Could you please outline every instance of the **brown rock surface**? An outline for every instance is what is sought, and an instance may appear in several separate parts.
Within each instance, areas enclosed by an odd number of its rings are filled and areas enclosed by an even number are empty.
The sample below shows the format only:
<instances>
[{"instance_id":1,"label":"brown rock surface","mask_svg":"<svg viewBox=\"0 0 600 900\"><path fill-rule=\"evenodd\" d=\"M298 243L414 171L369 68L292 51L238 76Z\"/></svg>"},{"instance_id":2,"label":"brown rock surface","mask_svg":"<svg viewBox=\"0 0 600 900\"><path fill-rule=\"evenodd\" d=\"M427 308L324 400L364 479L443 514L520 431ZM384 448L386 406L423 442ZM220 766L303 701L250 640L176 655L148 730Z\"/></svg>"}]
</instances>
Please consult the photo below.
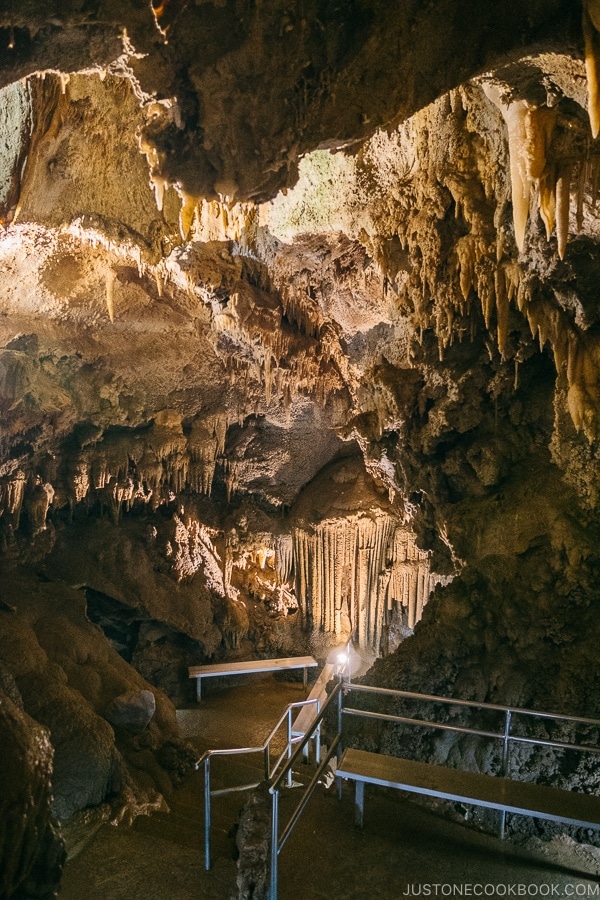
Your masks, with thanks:
<instances>
[{"instance_id":1,"label":"brown rock surface","mask_svg":"<svg viewBox=\"0 0 600 900\"><path fill-rule=\"evenodd\" d=\"M53 752L47 732L0 689L0 745L2 752L2 790L0 794L0 894L5 897L53 897L58 886L64 859L64 848L58 836L50 811L52 796L52 762Z\"/></svg>"}]
</instances>

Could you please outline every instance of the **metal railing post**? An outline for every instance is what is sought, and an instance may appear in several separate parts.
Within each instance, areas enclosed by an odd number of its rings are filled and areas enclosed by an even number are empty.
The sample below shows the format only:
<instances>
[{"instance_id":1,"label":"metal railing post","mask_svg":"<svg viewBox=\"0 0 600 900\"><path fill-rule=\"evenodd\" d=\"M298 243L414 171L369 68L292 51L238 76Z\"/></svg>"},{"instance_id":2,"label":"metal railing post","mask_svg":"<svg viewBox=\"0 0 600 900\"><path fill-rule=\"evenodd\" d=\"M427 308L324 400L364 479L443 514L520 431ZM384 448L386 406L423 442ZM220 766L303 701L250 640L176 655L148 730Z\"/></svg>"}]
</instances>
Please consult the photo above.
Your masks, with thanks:
<instances>
[{"instance_id":1,"label":"metal railing post","mask_svg":"<svg viewBox=\"0 0 600 900\"><path fill-rule=\"evenodd\" d=\"M288 708L287 723L287 739L288 745L287 754L288 762L291 758L292 754L292 712L291 707ZM292 769L290 768L287 774L287 786L291 789L293 782Z\"/></svg>"},{"instance_id":2,"label":"metal railing post","mask_svg":"<svg viewBox=\"0 0 600 900\"><path fill-rule=\"evenodd\" d=\"M211 855L211 839L210 835L211 825L211 804L210 781L210 756L207 756L204 762L204 769L205 811L204 821L205 829L205 869L210 871L211 861L210 857Z\"/></svg>"},{"instance_id":3,"label":"metal railing post","mask_svg":"<svg viewBox=\"0 0 600 900\"><path fill-rule=\"evenodd\" d=\"M278 834L279 830L278 821L278 807L279 793L276 788L272 794L272 811L271 834L271 855L269 900L277 900L278 884Z\"/></svg>"},{"instance_id":4,"label":"metal railing post","mask_svg":"<svg viewBox=\"0 0 600 900\"><path fill-rule=\"evenodd\" d=\"M502 777L509 777L510 767L510 734L512 709L507 709L505 715L505 721L503 742L502 765ZM500 811L499 832L499 836L502 841L505 837L506 815L506 809Z\"/></svg>"},{"instance_id":5,"label":"metal railing post","mask_svg":"<svg viewBox=\"0 0 600 900\"><path fill-rule=\"evenodd\" d=\"M336 756L338 768L340 762L343 750L342 732L343 724L343 674L338 675L338 686L337 723L337 729L339 740L337 745ZM337 791L338 799L342 800L342 779L338 777L337 780Z\"/></svg>"},{"instance_id":6,"label":"metal railing post","mask_svg":"<svg viewBox=\"0 0 600 900\"><path fill-rule=\"evenodd\" d=\"M318 767L320 765L321 755L321 724L319 721L315 734L315 762ZM320 714L321 708L321 703L319 699L317 699L317 719Z\"/></svg>"},{"instance_id":7,"label":"metal railing post","mask_svg":"<svg viewBox=\"0 0 600 900\"><path fill-rule=\"evenodd\" d=\"M270 775L270 744L267 742L265 746L264 753L264 768L265 780L269 781Z\"/></svg>"},{"instance_id":8,"label":"metal railing post","mask_svg":"<svg viewBox=\"0 0 600 900\"><path fill-rule=\"evenodd\" d=\"M308 765L309 763L309 743L311 742L307 742L304 747L303 754L303 760L304 764Z\"/></svg>"},{"instance_id":9,"label":"metal railing post","mask_svg":"<svg viewBox=\"0 0 600 900\"><path fill-rule=\"evenodd\" d=\"M512 710L507 708L505 716L505 722L503 746L502 767L502 773L503 777L509 777L510 767L510 760L509 756L510 752L510 735Z\"/></svg>"}]
</instances>

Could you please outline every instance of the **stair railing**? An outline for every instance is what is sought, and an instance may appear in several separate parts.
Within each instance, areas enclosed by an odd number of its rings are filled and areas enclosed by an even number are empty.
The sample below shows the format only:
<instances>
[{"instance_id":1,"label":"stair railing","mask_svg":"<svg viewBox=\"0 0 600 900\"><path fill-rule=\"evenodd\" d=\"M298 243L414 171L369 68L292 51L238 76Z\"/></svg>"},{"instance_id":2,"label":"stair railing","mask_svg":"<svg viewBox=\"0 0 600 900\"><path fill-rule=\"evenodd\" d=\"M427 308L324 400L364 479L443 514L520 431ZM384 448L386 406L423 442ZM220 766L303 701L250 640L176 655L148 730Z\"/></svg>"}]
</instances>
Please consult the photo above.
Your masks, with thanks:
<instances>
[{"instance_id":1,"label":"stair railing","mask_svg":"<svg viewBox=\"0 0 600 900\"><path fill-rule=\"evenodd\" d=\"M255 747L250 747L207 750L195 763L196 771L203 767L204 773L204 833L205 869L209 870L211 866L211 801L213 797L255 789L261 782L229 786L229 787L216 790L211 790L211 759L216 756L234 756L259 753L263 753L263 773L265 782L270 782L276 775L283 762L287 760L284 771L287 787L293 787L293 777L291 761L296 759L297 754L293 752L293 745L301 741L301 736L292 735L292 715L294 710L312 705L316 707L317 715L308 739L303 739L300 747L308 753L308 742L311 737L315 737L315 762L320 765L320 742L321 704L318 698L290 703L262 745ZM271 745L284 722L286 725L286 744L273 765L271 765Z\"/></svg>"},{"instance_id":2,"label":"stair railing","mask_svg":"<svg viewBox=\"0 0 600 900\"><path fill-rule=\"evenodd\" d=\"M340 760L342 749L342 714L343 690L342 673L339 679L308 730L301 740L283 768L270 780L269 789L272 800L270 880L270 900L277 900L278 882L278 858L281 851L310 798L318 782L334 755ZM281 835L279 835L279 793L313 736L319 746L321 723L331 707L337 704L337 732L331 741L328 751L322 761L317 760L317 769L301 797Z\"/></svg>"},{"instance_id":3,"label":"stair railing","mask_svg":"<svg viewBox=\"0 0 600 900\"><path fill-rule=\"evenodd\" d=\"M600 720L480 702L470 701L365 685L353 684L345 678L344 666L340 666L337 675L338 681L322 708L310 731L306 733L283 769L273 778L269 787L272 797L270 887L269 900L277 900L278 884L278 861L279 855L329 762L335 754L339 762L343 747L343 716L348 715L466 734L502 741L501 774L505 777L510 777L510 752L513 744L528 744L563 750L600 754L600 746L546 738L533 737L514 733L515 720L521 716L599 728ZM344 705L344 696L352 692L393 697L399 699L438 703L448 706L470 708L499 712L502 717L502 727L496 731L474 728L467 726L353 708ZM327 752L280 837L279 832L279 792L292 768L333 704L337 704L337 732ZM500 837L504 837L505 821L505 810L501 810ZM341 796L342 779L338 777L338 796Z\"/></svg>"}]
</instances>

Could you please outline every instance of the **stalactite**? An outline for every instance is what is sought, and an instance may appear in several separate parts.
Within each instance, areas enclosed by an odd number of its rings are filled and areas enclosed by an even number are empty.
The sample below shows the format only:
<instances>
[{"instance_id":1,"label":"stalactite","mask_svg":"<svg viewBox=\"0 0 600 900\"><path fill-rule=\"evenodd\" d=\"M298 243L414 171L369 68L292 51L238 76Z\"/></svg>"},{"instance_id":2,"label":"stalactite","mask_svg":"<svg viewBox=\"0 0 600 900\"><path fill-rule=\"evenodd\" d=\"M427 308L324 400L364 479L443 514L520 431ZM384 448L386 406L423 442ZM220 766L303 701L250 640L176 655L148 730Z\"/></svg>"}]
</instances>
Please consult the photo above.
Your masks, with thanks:
<instances>
[{"instance_id":1,"label":"stalactite","mask_svg":"<svg viewBox=\"0 0 600 900\"><path fill-rule=\"evenodd\" d=\"M228 503L236 492L239 483L241 464L239 460L233 459L225 459L224 470L225 480Z\"/></svg>"},{"instance_id":2,"label":"stalactite","mask_svg":"<svg viewBox=\"0 0 600 900\"><path fill-rule=\"evenodd\" d=\"M323 544L322 547L323 571L323 582L322 589L325 599L323 612L324 612L323 622L324 630L328 632L333 632L334 628L334 617L332 614L332 604L331 587L330 583L331 579L331 572L335 564L335 560L333 556L331 546L332 540L332 529L325 529L322 533Z\"/></svg>"},{"instance_id":3,"label":"stalactite","mask_svg":"<svg viewBox=\"0 0 600 900\"><path fill-rule=\"evenodd\" d=\"M524 252L526 228L533 182L538 184L538 201L548 237L551 233L554 215L551 194L552 189L551 178L553 164L548 159L548 150L556 123L558 111L555 107L534 106L523 100L506 103L496 85L484 84L484 92L501 112L507 127L515 240L520 253Z\"/></svg>"},{"instance_id":4,"label":"stalactite","mask_svg":"<svg viewBox=\"0 0 600 900\"><path fill-rule=\"evenodd\" d=\"M265 356L263 367L265 390L265 402L267 407L270 405L273 380L272 365L272 359L270 353L267 352Z\"/></svg>"},{"instance_id":5,"label":"stalactite","mask_svg":"<svg viewBox=\"0 0 600 900\"><path fill-rule=\"evenodd\" d=\"M508 131L510 170L512 190L513 217L515 233L515 240L520 253L524 250L526 224L528 219L531 187L531 181L523 155L524 144L525 122L527 111L526 104L522 101L511 104L504 113Z\"/></svg>"},{"instance_id":6,"label":"stalactite","mask_svg":"<svg viewBox=\"0 0 600 900\"><path fill-rule=\"evenodd\" d=\"M538 203L539 203L540 214L545 227L547 240L549 241L556 222L556 174L554 165L550 165L540 178L538 187L539 193Z\"/></svg>"},{"instance_id":7,"label":"stalactite","mask_svg":"<svg viewBox=\"0 0 600 900\"><path fill-rule=\"evenodd\" d=\"M140 151L145 154L149 167L150 185L154 192L155 200L158 211L163 211L164 192L167 184L166 178L160 174L160 170L165 159L165 155L159 152L156 147L142 136L139 140ZM156 104L156 113L161 112L158 108L160 104ZM152 109L152 103L148 108L150 112Z\"/></svg>"},{"instance_id":8,"label":"stalactite","mask_svg":"<svg viewBox=\"0 0 600 900\"><path fill-rule=\"evenodd\" d=\"M499 351L503 357L505 353L508 333L509 299L507 290L505 273L502 267L497 267L495 274L495 290L497 321L497 341Z\"/></svg>"},{"instance_id":9,"label":"stalactite","mask_svg":"<svg viewBox=\"0 0 600 900\"><path fill-rule=\"evenodd\" d=\"M277 535L274 539L275 561L277 576L279 581L283 583L291 582L294 575L294 558L293 539L292 535L285 534L283 535Z\"/></svg>"},{"instance_id":10,"label":"stalactite","mask_svg":"<svg viewBox=\"0 0 600 900\"><path fill-rule=\"evenodd\" d=\"M25 473L21 470L17 470L11 478L0 484L0 516L6 516L11 525L14 529L18 529L20 523L20 519L27 481Z\"/></svg>"},{"instance_id":11,"label":"stalactite","mask_svg":"<svg viewBox=\"0 0 600 900\"><path fill-rule=\"evenodd\" d=\"M70 497L73 503L78 503L84 500L88 494L90 487L90 477L89 466L85 458L75 462L70 481Z\"/></svg>"},{"instance_id":12,"label":"stalactite","mask_svg":"<svg viewBox=\"0 0 600 900\"><path fill-rule=\"evenodd\" d=\"M108 269L105 276L106 289L106 301L107 313L112 324L114 321L114 292L115 274L112 269Z\"/></svg>"},{"instance_id":13,"label":"stalactite","mask_svg":"<svg viewBox=\"0 0 600 900\"><path fill-rule=\"evenodd\" d=\"M182 202L179 214L179 223L180 233L183 240L187 241L192 227L198 203L198 199L180 189L179 192Z\"/></svg>"},{"instance_id":14,"label":"stalactite","mask_svg":"<svg viewBox=\"0 0 600 900\"><path fill-rule=\"evenodd\" d=\"M592 135L594 139L599 135L600 128L600 10L598 0L584 0L582 12L582 28L584 37L585 53L585 61L588 95L588 111Z\"/></svg>"},{"instance_id":15,"label":"stalactite","mask_svg":"<svg viewBox=\"0 0 600 900\"><path fill-rule=\"evenodd\" d=\"M322 628L321 608L322 606L322 591L321 587L322 583L321 574L321 542L320 540L315 543L312 555L310 596L312 609L312 617L315 627Z\"/></svg>"},{"instance_id":16,"label":"stalactite","mask_svg":"<svg viewBox=\"0 0 600 900\"><path fill-rule=\"evenodd\" d=\"M359 645L378 653L382 644L387 612L397 605L406 608L411 628L418 621L431 589L440 579L430 573L428 554L416 548L413 534L387 513L379 513L373 516L356 514L319 523L312 531L296 528L293 537L293 563L296 574L296 592L303 615L310 617L315 626L340 636L347 633L348 621Z\"/></svg>"},{"instance_id":17,"label":"stalactite","mask_svg":"<svg viewBox=\"0 0 600 900\"><path fill-rule=\"evenodd\" d=\"M214 434L217 440L217 446L216 451L217 455L221 455L225 452L226 433L227 435L228 421L227 414L220 413L214 417L214 423L213 428Z\"/></svg>"},{"instance_id":18,"label":"stalactite","mask_svg":"<svg viewBox=\"0 0 600 900\"><path fill-rule=\"evenodd\" d=\"M558 248L558 253L561 260L564 258L569 232L570 185L572 174L572 165L566 165L560 170L556 185L556 225Z\"/></svg>"},{"instance_id":19,"label":"stalactite","mask_svg":"<svg viewBox=\"0 0 600 900\"><path fill-rule=\"evenodd\" d=\"M197 420L193 425L188 440L188 444L192 461L192 466L194 489L210 497L216 465L218 450L218 440L213 430L201 420Z\"/></svg>"}]
</instances>

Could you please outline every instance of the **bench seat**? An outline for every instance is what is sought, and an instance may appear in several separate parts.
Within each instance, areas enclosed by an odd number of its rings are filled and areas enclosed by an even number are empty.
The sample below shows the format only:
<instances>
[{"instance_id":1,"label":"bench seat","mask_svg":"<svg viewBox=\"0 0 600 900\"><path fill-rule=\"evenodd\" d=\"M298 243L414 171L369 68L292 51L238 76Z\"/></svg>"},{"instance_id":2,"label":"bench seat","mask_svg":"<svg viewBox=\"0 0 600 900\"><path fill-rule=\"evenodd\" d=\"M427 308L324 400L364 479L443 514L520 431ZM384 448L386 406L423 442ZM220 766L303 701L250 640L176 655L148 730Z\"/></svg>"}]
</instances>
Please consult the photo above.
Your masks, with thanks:
<instances>
[{"instance_id":1,"label":"bench seat","mask_svg":"<svg viewBox=\"0 0 600 900\"><path fill-rule=\"evenodd\" d=\"M307 675L307 669L318 665L317 661L311 656L229 662L188 667L189 678L197 678L197 699L201 701L201 682L203 677L212 677L281 671L304 668L304 681L306 687Z\"/></svg>"},{"instance_id":2,"label":"bench seat","mask_svg":"<svg viewBox=\"0 0 600 900\"><path fill-rule=\"evenodd\" d=\"M466 803L588 828L600 829L600 797L584 794L478 773L467 772L442 766L388 756L356 749L347 749L343 754L337 770L337 776L356 781L356 823L362 828L364 813L364 784L369 783L448 800Z\"/></svg>"}]
</instances>

